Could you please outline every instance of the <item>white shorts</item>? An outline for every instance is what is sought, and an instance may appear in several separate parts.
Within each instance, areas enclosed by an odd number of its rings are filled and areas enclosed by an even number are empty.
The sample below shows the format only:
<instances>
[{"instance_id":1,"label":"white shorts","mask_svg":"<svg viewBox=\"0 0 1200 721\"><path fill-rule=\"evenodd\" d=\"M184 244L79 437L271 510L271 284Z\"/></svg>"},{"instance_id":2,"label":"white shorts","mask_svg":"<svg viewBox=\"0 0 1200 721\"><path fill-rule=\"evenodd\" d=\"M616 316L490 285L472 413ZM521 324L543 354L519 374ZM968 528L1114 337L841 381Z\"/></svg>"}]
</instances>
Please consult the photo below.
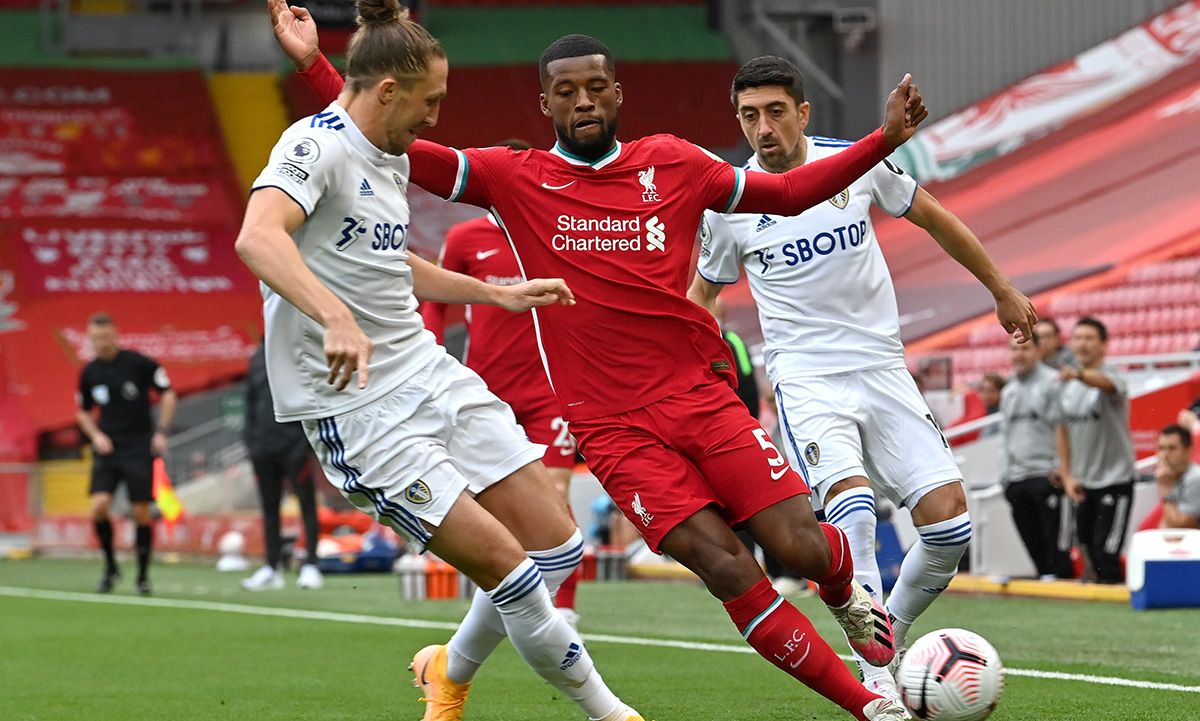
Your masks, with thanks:
<instances>
[{"instance_id":1,"label":"white shorts","mask_svg":"<svg viewBox=\"0 0 1200 721\"><path fill-rule=\"evenodd\" d=\"M804 466L814 492L812 499L814 506L820 509L831 486L851 476L865 476L888 500L911 509L928 491L962 478L952 452L910 374L904 369L858 371L834 375L785 379L774 389L779 409L780 427L789 461L796 467Z\"/></svg>"},{"instance_id":2,"label":"white shorts","mask_svg":"<svg viewBox=\"0 0 1200 721\"><path fill-rule=\"evenodd\" d=\"M541 458L546 447L531 443L507 404L497 398L477 375L443 352L395 393L360 409L339 416L303 422L304 430L324 469L325 475L353 505L424 548L433 536L420 521L438 527L464 490L475 495L526 465Z\"/></svg>"}]
</instances>

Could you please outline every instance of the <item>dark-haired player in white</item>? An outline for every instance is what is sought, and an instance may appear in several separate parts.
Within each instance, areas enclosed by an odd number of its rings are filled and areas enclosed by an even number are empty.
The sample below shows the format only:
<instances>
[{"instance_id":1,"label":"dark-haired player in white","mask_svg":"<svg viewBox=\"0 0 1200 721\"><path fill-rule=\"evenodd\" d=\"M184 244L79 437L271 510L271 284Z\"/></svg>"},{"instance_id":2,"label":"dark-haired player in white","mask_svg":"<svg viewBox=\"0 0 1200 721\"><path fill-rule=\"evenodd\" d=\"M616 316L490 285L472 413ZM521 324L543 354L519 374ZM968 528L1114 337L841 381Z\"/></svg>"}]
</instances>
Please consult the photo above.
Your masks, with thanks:
<instances>
[{"instance_id":1,"label":"dark-haired player in white","mask_svg":"<svg viewBox=\"0 0 1200 721\"><path fill-rule=\"evenodd\" d=\"M688 295L700 305L711 306L724 284L734 283L744 269L758 308L765 341L764 362L778 402L782 440L794 467L805 467L815 492L813 501L849 539L857 580L878 600L883 594L875 554L876 511L873 486L912 512L920 539L903 560L900 577L887 602L898 649L902 648L908 628L948 584L972 535L959 468L931 413L906 368L896 298L886 263L869 217L872 204L921 227L992 292L1001 324L1020 339L1030 338L1036 316L1030 303L994 265L973 233L902 170L885 160L823 202L799 214L707 214L698 269ZM732 98L743 133L756 152L745 167L750 175L785 173L844 153L850 142L804 135L810 111L798 68L782 58L764 56L747 62L733 79ZM894 697L897 689L888 671L857 659L868 688Z\"/></svg>"}]
</instances>

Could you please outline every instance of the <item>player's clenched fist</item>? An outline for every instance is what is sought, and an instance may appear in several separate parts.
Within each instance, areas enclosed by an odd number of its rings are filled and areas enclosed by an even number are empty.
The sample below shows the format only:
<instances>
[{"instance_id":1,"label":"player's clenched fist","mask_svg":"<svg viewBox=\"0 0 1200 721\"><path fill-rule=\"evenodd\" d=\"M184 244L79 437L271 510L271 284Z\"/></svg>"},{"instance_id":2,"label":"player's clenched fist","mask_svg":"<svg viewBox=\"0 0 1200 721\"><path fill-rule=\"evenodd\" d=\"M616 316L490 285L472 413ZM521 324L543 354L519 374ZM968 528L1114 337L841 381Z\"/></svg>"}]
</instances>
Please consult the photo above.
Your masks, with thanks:
<instances>
[{"instance_id":1,"label":"player's clenched fist","mask_svg":"<svg viewBox=\"0 0 1200 721\"><path fill-rule=\"evenodd\" d=\"M570 306L575 304L574 295L563 279L535 279L511 286L498 286L497 305L513 312L522 312L537 307L558 304Z\"/></svg>"},{"instance_id":2,"label":"player's clenched fist","mask_svg":"<svg viewBox=\"0 0 1200 721\"><path fill-rule=\"evenodd\" d=\"M912 80L911 74L905 74L904 78L889 95L885 108L885 119L883 127L884 139L893 147L897 147L907 141L915 132L917 127L929 114L917 86Z\"/></svg>"},{"instance_id":3,"label":"player's clenched fist","mask_svg":"<svg viewBox=\"0 0 1200 721\"><path fill-rule=\"evenodd\" d=\"M329 324L326 328L324 335L324 349L329 367L328 383L336 386L337 390L343 390L357 371L359 389L363 389L367 386L369 358L374 344L351 319Z\"/></svg>"}]
</instances>

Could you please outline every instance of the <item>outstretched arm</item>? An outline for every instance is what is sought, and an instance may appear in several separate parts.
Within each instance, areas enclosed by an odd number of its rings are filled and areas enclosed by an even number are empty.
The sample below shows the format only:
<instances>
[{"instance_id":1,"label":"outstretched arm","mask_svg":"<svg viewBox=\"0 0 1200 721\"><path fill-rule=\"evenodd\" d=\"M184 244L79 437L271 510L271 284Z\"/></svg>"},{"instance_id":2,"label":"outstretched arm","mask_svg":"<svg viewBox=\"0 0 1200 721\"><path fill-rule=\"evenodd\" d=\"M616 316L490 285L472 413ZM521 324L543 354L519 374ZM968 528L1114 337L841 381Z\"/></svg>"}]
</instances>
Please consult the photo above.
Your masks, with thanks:
<instances>
[{"instance_id":1,"label":"outstretched arm","mask_svg":"<svg viewBox=\"0 0 1200 721\"><path fill-rule=\"evenodd\" d=\"M1037 321L1037 313L1029 299L1012 285L1011 281L999 270L971 229L923 188L918 188L912 205L905 217L931 235L948 255L970 272L991 292L995 300L997 317L1006 331L1021 344L1032 338L1033 326Z\"/></svg>"},{"instance_id":2,"label":"outstretched arm","mask_svg":"<svg viewBox=\"0 0 1200 721\"><path fill-rule=\"evenodd\" d=\"M781 174L761 173L747 173L735 168L735 187L724 207L709 205L712 209L724 212L744 212L795 215L835 195L866 173L912 136L928 113L918 88L907 73L904 78L890 94L885 109L885 121L883 126L840 153Z\"/></svg>"},{"instance_id":3,"label":"outstretched arm","mask_svg":"<svg viewBox=\"0 0 1200 721\"><path fill-rule=\"evenodd\" d=\"M408 257L408 264L412 270L414 293L420 300L460 304L485 304L498 306L513 312L523 312L531 308L554 304L571 305L575 303L573 294L562 279L535 279L511 286L504 286L486 283L466 275L446 270L411 253Z\"/></svg>"}]
</instances>

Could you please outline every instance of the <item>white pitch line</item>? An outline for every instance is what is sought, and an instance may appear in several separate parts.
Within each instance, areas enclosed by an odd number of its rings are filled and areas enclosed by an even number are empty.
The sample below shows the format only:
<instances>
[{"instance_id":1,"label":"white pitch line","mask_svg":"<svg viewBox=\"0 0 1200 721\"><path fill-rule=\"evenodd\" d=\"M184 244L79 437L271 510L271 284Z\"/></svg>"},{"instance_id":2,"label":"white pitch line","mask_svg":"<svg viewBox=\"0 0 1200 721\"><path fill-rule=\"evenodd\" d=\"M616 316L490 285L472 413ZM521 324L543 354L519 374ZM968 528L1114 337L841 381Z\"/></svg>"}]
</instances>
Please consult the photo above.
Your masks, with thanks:
<instances>
[{"instance_id":1,"label":"white pitch line","mask_svg":"<svg viewBox=\"0 0 1200 721\"><path fill-rule=\"evenodd\" d=\"M0 586L0 596L57 601L209 611L257 616L437 630L456 630L458 623L356 614L192 600L115 596ZM1044 671L1033 669L1005 668L1006 675L1154 690L1200 694L1200 687L1104 676ZM583 634L584 640L591 642L740 654L756 654L749 646L598 634ZM843 660L851 660L850 656L842 656Z\"/></svg>"}]
</instances>

